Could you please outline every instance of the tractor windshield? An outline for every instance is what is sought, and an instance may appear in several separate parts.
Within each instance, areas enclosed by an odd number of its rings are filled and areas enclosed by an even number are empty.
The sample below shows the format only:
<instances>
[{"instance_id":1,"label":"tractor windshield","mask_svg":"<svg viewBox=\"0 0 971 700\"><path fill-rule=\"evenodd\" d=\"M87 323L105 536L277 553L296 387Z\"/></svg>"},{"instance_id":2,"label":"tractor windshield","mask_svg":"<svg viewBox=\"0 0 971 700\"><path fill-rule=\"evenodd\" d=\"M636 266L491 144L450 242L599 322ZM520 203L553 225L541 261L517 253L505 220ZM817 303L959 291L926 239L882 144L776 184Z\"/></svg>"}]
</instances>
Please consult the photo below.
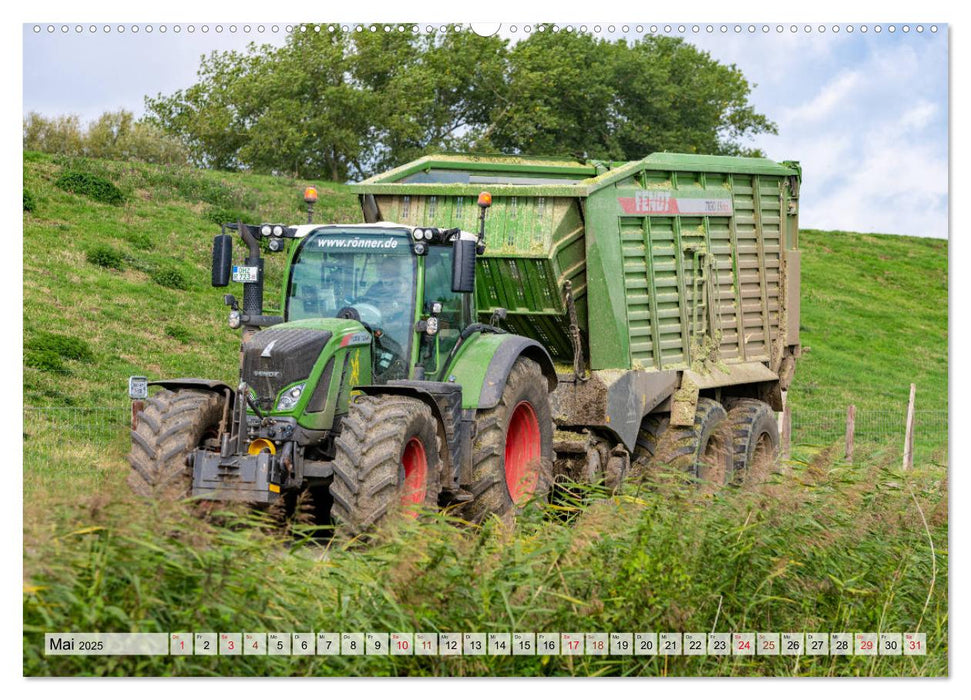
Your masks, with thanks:
<instances>
[{"instance_id":1,"label":"tractor windshield","mask_svg":"<svg viewBox=\"0 0 971 700\"><path fill-rule=\"evenodd\" d=\"M375 359L375 372L383 381L407 376L408 357L414 313L415 262L407 236L401 235L325 230L310 235L303 243L292 261L286 305L287 320L340 316L359 320L375 333L378 355Z\"/></svg>"}]
</instances>

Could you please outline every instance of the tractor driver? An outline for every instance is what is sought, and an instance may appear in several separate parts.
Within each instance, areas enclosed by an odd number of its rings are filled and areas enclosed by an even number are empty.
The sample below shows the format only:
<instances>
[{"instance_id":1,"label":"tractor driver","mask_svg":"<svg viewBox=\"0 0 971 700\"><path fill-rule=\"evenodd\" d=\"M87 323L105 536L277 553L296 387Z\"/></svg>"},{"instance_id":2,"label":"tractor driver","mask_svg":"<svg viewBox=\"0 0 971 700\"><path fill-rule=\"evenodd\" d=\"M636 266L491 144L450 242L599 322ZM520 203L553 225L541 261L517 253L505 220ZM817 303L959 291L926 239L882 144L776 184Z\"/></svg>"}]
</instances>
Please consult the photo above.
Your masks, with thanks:
<instances>
[{"instance_id":1,"label":"tractor driver","mask_svg":"<svg viewBox=\"0 0 971 700\"><path fill-rule=\"evenodd\" d=\"M376 265L374 281L357 301L372 305L381 313L380 329L381 335L377 343L379 350L375 365L376 374L386 379L404 377L407 371L404 362L410 337L411 320L407 317L412 304L413 259L408 255L383 254L376 257Z\"/></svg>"},{"instance_id":2,"label":"tractor driver","mask_svg":"<svg viewBox=\"0 0 971 700\"><path fill-rule=\"evenodd\" d=\"M410 268L413 263L410 256L388 255L383 255L377 258L376 275L375 281L360 299L376 306L387 320L393 322L399 316L406 312L410 305L411 295L410 283L412 275Z\"/></svg>"}]
</instances>

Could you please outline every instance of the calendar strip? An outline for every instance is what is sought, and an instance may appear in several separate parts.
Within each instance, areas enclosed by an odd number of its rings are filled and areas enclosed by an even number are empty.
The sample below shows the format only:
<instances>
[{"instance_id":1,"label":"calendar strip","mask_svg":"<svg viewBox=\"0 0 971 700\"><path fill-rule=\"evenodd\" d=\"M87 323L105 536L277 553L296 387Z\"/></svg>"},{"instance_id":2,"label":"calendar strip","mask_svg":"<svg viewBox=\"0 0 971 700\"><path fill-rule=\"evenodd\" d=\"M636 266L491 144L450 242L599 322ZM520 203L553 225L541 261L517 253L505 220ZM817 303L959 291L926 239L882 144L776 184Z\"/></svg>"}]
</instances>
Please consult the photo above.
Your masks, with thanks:
<instances>
[{"instance_id":1,"label":"calendar strip","mask_svg":"<svg viewBox=\"0 0 971 700\"><path fill-rule=\"evenodd\" d=\"M91 633L45 633L45 653L49 655L293 656L613 656L926 656L926 633L758 632L711 633L697 632L499 632L477 633L443 632L261 632Z\"/></svg>"}]
</instances>

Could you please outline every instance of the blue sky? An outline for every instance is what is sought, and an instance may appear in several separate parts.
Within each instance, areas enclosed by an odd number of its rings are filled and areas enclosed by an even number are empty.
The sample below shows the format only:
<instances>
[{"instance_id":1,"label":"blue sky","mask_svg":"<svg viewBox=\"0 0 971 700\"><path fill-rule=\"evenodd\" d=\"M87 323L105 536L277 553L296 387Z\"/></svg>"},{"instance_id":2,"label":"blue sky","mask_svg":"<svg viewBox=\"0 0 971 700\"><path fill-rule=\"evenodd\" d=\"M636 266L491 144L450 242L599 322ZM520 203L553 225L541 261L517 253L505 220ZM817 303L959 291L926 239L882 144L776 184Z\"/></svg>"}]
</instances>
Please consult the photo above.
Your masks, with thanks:
<instances>
[{"instance_id":1,"label":"blue sky","mask_svg":"<svg viewBox=\"0 0 971 700\"><path fill-rule=\"evenodd\" d=\"M752 141L774 159L800 160L804 169L801 223L803 227L944 237L948 234L948 26L909 24L906 34L898 22L892 34L888 24L868 24L866 34L857 22L849 33L846 25L812 23L808 34L802 22L793 33L790 24L737 24L713 24L709 34L705 23L626 23L586 23L604 36L635 38L656 28L656 32L685 37L723 63L735 63L756 87L750 101L779 125L779 136L763 135ZM272 32L273 23L248 23L223 21L187 24L176 25L138 24L112 22L107 34L101 21L93 33L88 22L76 33L76 24L29 23L23 26L23 110L51 114L75 113L87 122L106 110L125 108L141 115L145 94L168 93L193 83L200 56L213 50L242 49L251 41L282 43L287 23L278 23L279 32ZM523 25L506 23L498 31L513 40L524 36Z\"/></svg>"}]
</instances>

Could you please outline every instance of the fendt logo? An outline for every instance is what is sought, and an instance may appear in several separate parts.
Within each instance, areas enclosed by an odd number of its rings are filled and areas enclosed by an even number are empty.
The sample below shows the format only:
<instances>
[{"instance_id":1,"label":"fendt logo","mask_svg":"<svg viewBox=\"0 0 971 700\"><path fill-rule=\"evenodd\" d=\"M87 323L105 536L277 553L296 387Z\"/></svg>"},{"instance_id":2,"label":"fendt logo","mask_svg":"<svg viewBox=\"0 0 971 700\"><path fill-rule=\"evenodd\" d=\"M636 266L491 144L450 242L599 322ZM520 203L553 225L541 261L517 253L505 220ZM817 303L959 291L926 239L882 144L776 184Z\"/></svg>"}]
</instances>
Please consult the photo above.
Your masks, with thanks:
<instances>
[{"instance_id":1,"label":"fendt logo","mask_svg":"<svg viewBox=\"0 0 971 700\"><path fill-rule=\"evenodd\" d=\"M733 213L732 200L727 198L683 197L675 197L672 191L662 190L637 190L632 197L618 197L618 202L625 214L646 215L686 215L731 216Z\"/></svg>"}]
</instances>

